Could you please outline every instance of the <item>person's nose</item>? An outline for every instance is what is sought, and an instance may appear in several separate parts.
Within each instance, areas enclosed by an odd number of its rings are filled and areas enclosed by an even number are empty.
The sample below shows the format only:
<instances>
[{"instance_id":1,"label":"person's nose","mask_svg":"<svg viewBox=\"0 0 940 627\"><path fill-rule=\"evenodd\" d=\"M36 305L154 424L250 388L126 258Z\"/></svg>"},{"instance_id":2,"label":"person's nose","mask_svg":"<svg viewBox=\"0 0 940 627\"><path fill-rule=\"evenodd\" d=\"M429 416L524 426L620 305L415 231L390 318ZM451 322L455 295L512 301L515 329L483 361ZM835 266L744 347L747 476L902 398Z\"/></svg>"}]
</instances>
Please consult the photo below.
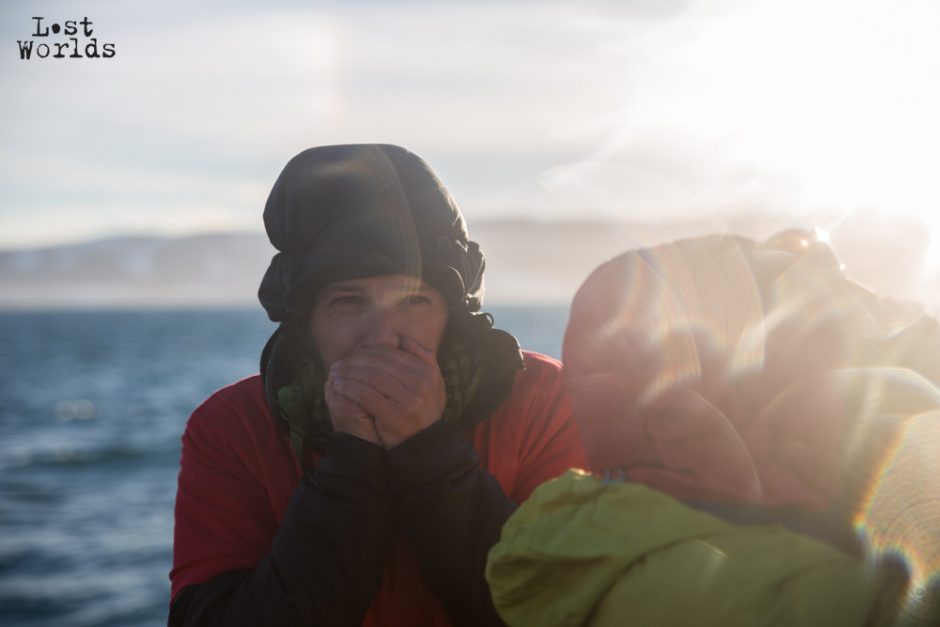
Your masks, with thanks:
<instances>
[{"instance_id":1,"label":"person's nose","mask_svg":"<svg viewBox=\"0 0 940 627\"><path fill-rule=\"evenodd\" d=\"M364 332L363 346L384 346L396 348L400 345L401 339L397 311L391 307L377 307L368 318Z\"/></svg>"}]
</instances>

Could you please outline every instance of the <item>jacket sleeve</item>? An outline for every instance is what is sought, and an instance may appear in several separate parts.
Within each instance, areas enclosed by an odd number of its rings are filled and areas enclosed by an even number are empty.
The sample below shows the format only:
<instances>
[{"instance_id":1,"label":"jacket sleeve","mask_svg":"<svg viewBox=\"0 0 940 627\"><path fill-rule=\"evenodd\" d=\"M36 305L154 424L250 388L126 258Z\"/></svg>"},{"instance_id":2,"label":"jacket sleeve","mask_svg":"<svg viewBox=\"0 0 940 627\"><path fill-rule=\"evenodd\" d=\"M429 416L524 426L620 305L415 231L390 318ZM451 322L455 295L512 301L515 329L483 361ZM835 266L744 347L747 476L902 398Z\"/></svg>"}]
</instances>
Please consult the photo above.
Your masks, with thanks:
<instances>
[{"instance_id":1,"label":"jacket sleeve","mask_svg":"<svg viewBox=\"0 0 940 627\"><path fill-rule=\"evenodd\" d=\"M484 573L488 551L498 542L505 521L539 484L558 476L571 467L586 467L586 458L563 383L559 362L527 353L527 368L517 379L510 398L494 420L502 422L491 445L483 443L487 436L476 443L488 449L487 456L511 458L515 471L507 476L508 497L494 477L481 466L476 450L454 424L439 422L386 453L396 522L416 553L427 583L458 625L503 625L493 606Z\"/></svg>"},{"instance_id":2,"label":"jacket sleeve","mask_svg":"<svg viewBox=\"0 0 940 627\"><path fill-rule=\"evenodd\" d=\"M202 436L190 423L184 436L177 504L173 571L191 568L203 573L215 567L216 573L176 592L168 620L172 627L212 626L302 625L359 626L381 582L388 541L389 512L383 449L347 434L334 434L318 467L304 475L278 527L264 516L264 492L237 457Z\"/></svg>"},{"instance_id":3,"label":"jacket sleeve","mask_svg":"<svg viewBox=\"0 0 940 627\"><path fill-rule=\"evenodd\" d=\"M503 625L493 606L484 574L487 552L498 541L502 526L515 509L515 505L503 492L495 478L480 467L478 455L454 422L440 421L387 452L387 457L394 518L401 533L415 551L426 581L457 625L478 626Z\"/></svg>"}]
</instances>

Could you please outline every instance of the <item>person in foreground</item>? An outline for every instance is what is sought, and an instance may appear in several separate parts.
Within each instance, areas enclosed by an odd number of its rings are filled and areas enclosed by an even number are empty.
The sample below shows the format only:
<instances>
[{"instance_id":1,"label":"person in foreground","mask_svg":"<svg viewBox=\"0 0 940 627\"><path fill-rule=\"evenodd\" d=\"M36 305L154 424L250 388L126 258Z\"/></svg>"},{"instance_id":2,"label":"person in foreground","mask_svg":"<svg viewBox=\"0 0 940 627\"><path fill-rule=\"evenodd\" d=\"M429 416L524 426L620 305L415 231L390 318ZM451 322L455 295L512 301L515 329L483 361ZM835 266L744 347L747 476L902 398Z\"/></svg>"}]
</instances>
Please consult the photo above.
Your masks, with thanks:
<instances>
[{"instance_id":1,"label":"person in foreground","mask_svg":"<svg viewBox=\"0 0 940 627\"><path fill-rule=\"evenodd\" d=\"M495 605L509 626L644 625L786 626L940 625L940 486L935 479L940 446L940 326L916 308L881 299L847 278L830 248L807 233L786 232L761 243L744 237L708 236L628 252L602 265L585 281L574 300L564 343L566 382L594 474L571 471L537 489L507 522L500 542L491 550L487 570Z\"/></svg>"},{"instance_id":2,"label":"person in foreground","mask_svg":"<svg viewBox=\"0 0 940 627\"><path fill-rule=\"evenodd\" d=\"M424 161L402 148L389 145L346 145L311 148L292 158L276 181L264 209L265 228L277 252L262 281L258 296L270 319L280 323L261 354L260 372L216 391L193 412L184 432L176 509L169 625L302 625L340 627L348 625L500 625L483 574L487 551L498 538L503 523L538 484L586 462L556 360L520 349L513 336L493 328L492 317L482 313L484 255L468 235L460 210Z\"/></svg>"}]
</instances>

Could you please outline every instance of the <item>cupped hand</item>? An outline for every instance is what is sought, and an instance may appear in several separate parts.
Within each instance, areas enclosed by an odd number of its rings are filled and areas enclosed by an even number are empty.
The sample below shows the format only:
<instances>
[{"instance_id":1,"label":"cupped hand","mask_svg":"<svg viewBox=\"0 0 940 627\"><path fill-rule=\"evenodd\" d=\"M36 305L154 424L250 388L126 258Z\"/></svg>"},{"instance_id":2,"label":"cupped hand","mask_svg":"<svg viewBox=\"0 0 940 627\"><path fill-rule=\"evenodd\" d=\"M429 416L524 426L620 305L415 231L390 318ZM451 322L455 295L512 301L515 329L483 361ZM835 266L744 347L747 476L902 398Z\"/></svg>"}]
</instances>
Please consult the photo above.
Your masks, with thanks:
<instances>
[{"instance_id":1,"label":"cupped hand","mask_svg":"<svg viewBox=\"0 0 940 627\"><path fill-rule=\"evenodd\" d=\"M331 371L327 379L324 389L326 404L334 431L352 435L380 446L384 445L377 431L375 422L372 416L360 405L339 393L336 388L336 380Z\"/></svg>"},{"instance_id":2,"label":"cupped hand","mask_svg":"<svg viewBox=\"0 0 940 627\"><path fill-rule=\"evenodd\" d=\"M387 449L394 447L441 419L446 402L445 386L434 352L422 346L410 338L404 338L400 348L376 346L359 348L331 365L328 382L340 400L333 400L353 414L360 410L371 418L380 443ZM357 417L354 421L359 426L363 422Z\"/></svg>"}]
</instances>

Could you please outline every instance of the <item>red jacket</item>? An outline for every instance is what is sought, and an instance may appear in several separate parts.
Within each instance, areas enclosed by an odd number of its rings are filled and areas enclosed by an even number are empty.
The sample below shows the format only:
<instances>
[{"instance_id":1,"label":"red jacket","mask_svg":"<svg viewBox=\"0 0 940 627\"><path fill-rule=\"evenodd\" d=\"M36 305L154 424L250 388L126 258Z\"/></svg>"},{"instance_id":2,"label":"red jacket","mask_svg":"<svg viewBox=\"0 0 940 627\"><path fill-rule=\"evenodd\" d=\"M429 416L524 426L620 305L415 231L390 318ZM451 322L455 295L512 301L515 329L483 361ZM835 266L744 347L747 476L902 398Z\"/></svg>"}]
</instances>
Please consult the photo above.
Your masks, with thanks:
<instances>
[{"instance_id":1,"label":"red jacket","mask_svg":"<svg viewBox=\"0 0 940 627\"><path fill-rule=\"evenodd\" d=\"M184 434L176 509L173 568L170 575L174 600L184 587L209 581L223 573L256 568L272 548L272 543L303 474L287 440L266 407L260 376L254 375L218 390L193 412ZM561 378L561 363L542 355L524 352L526 369L518 373L511 394L491 416L465 434L479 457L479 465L493 476L506 496L517 504L526 499L536 486L572 467L584 467L586 462ZM414 625L441 626L453 624L441 604L426 584L413 550L400 539L395 541L387 557L381 585L366 615L363 625Z\"/></svg>"}]
</instances>

